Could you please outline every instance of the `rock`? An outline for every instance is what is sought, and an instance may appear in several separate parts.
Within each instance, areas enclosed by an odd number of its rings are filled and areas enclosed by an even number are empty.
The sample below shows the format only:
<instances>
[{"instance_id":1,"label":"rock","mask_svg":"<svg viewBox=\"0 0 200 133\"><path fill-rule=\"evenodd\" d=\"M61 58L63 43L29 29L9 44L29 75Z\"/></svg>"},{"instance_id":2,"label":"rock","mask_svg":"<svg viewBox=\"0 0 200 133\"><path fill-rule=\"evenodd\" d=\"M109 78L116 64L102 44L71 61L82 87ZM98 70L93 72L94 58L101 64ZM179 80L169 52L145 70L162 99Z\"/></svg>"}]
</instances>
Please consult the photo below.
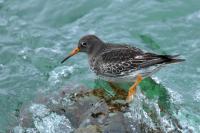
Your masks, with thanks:
<instances>
[{"instance_id":1,"label":"rock","mask_svg":"<svg viewBox=\"0 0 200 133\"><path fill-rule=\"evenodd\" d=\"M23 106L25 107L21 109L19 119L20 123L19 126L14 127L10 132L17 133L17 131L21 130L25 132L31 131L37 133L37 132L48 133L72 133L70 132L79 133L130 133L134 132L139 133L156 133L165 132L168 126L173 131L177 132L178 130L171 128L172 125L164 125L161 120L160 112L155 112L160 109L158 104L147 100L144 95L140 93L134 98L134 102L130 104L125 102L126 96L127 93L124 90L120 89L116 86L111 85L116 95L114 96L109 95L104 89L87 89L81 86L77 88L68 87L64 89L59 92L55 92L48 95L41 95L29 105ZM174 121L175 119L167 119L172 117L167 112L164 116L169 123ZM146 112L144 109L145 106Z\"/></svg>"},{"instance_id":2,"label":"rock","mask_svg":"<svg viewBox=\"0 0 200 133\"><path fill-rule=\"evenodd\" d=\"M90 125L86 127L82 127L75 130L74 133L101 133L102 132L101 128L96 125Z\"/></svg>"}]
</instances>

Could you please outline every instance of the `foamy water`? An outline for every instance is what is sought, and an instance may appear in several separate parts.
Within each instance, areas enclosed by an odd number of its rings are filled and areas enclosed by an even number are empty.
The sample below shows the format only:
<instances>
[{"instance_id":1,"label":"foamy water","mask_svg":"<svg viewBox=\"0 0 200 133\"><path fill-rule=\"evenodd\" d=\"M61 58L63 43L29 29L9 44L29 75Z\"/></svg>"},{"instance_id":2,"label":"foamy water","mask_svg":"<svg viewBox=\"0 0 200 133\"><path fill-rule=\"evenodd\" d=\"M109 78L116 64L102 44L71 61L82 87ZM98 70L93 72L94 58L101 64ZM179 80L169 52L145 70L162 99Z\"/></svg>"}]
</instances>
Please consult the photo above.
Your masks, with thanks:
<instances>
[{"instance_id":1,"label":"foamy water","mask_svg":"<svg viewBox=\"0 0 200 133\"><path fill-rule=\"evenodd\" d=\"M184 63L168 66L154 75L170 94L171 101L178 110L174 109L172 111L182 126L187 127L194 132L200 132L200 115L199 110L200 102L199 89L200 83L199 68L200 64L199 60L200 56L200 41L199 37L200 33L199 29L200 25L200 4L198 0L194 0L190 1L186 0L178 1L151 0L147 1L126 0L97 1L81 0L71 1L57 0L51 1L29 0L0 0L0 132L4 132L18 123L19 111L23 105L28 103L41 92L58 90L70 84L76 86L80 84L92 87L96 85L94 81L95 77L88 69L87 56L81 53L61 66L60 62L70 50L74 48L79 38L86 34L95 34L106 41L121 43L119 42L129 43L142 49L158 53L179 54L187 60ZM52 113L47 119L58 119L58 126L60 121L68 123L67 119ZM170 122L164 117L159 119L166 127ZM149 106L157 107L156 101L151 102L147 101ZM41 123L39 132L47 125Z\"/></svg>"}]
</instances>

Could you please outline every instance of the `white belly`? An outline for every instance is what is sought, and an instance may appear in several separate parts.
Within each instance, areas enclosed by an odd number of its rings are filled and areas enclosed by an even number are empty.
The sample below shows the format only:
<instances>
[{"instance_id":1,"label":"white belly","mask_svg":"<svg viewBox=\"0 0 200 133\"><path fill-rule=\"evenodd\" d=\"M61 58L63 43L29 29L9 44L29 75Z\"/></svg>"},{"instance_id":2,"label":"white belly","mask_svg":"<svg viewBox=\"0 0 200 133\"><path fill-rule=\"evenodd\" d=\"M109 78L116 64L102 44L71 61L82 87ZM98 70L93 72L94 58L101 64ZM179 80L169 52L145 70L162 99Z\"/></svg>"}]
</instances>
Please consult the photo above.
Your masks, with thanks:
<instances>
[{"instance_id":1,"label":"white belly","mask_svg":"<svg viewBox=\"0 0 200 133\"><path fill-rule=\"evenodd\" d=\"M161 69L164 65L156 65L158 66L153 66L143 69L134 71L125 76L108 77L106 76L98 75L98 77L104 80L112 82L134 82L136 79L138 74L141 74L143 78L151 76L151 75Z\"/></svg>"}]
</instances>

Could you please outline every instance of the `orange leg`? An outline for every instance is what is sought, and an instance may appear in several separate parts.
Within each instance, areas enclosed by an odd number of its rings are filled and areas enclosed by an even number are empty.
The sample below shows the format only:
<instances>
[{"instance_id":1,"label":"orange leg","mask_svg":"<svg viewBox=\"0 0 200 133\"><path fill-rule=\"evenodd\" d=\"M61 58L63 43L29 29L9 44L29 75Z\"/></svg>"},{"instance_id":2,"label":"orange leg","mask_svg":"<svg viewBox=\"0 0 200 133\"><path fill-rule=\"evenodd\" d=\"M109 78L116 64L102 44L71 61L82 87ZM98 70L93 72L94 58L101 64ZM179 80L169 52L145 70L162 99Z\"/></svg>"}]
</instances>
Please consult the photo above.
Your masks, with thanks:
<instances>
[{"instance_id":1,"label":"orange leg","mask_svg":"<svg viewBox=\"0 0 200 133\"><path fill-rule=\"evenodd\" d=\"M135 82L129 89L128 95L126 99L127 102L131 102L133 99L133 97L136 93L136 89L139 84L142 80L142 76L139 74L138 73L137 78Z\"/></svg>"}]
</instances>

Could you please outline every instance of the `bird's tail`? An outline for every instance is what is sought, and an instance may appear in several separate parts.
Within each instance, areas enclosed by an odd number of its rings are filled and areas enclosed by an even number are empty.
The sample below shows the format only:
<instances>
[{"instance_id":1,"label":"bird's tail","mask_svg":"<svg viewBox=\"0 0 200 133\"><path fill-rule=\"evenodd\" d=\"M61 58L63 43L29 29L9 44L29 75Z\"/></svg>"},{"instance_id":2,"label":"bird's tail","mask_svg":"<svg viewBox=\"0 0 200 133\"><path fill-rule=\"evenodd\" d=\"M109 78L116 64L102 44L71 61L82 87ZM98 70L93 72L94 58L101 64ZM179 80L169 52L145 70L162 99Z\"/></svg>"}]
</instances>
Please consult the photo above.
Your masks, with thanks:
<instances>
[{"instance_id":1,"label":"bird's tail","mask_svg":"<svg viewBox=\"0 0 200 133\"><path fill-rule=\"evenodd\" d=\"M184 59L182 59L176 58L181 55L160 55L160 56L164 61L164 62L168 64L182 62L186 60Z\"/></svg>"}]
</instances>

